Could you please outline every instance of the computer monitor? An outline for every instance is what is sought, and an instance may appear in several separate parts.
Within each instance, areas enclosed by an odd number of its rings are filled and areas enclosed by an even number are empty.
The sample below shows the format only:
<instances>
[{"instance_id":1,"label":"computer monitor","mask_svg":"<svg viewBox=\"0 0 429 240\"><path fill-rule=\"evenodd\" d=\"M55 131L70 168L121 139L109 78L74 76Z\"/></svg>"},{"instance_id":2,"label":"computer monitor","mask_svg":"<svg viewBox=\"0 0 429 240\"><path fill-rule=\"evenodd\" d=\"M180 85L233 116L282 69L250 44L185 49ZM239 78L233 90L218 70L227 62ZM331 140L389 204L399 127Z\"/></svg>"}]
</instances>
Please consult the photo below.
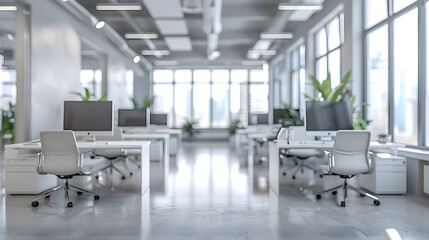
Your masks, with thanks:
<instances>
[{"instance_id":1,"label":"computer monitor","mask_svg":"<svg viewBox=\"0 0 429 240\"><path fill-rule=\"evenodd\" d=\"M353 125L352 120L351 113L348 106L346 102L342 101L337 102L327 101L306 101L306 115L305 120L306 132L308 136L324 137L328 137L335 136L337 130L349 130L353 129Z\"/></svg>"},{"instance_id":2,"label":"computer monitor","mask_svg":"<svg viewBox=\"0 0 429 240\"><path fill-rule=\"evenodd\" d=\"M168 122L168 114L150 114L150 124L157 125L161 125L166 126Z\"/></svg>"},{"instance_id":3,"label":"computer monitor","mask_svg":"<svg viewBox=\"0 0 429 240\"><path fill-rule=\"evenodd\" d=\"M268 124L268 114L249 114L248 117L248 125L253 125Z\"/></svg>"},{"instance_id":4,"label":"computer monitor","mask_svg":"<svg viewBox=\"0 0 429 240\"><path fill-rule=\"evenodd\" d=\"M273 124L281 124L286 127L300 125L302 125L301 122L299 111L299 109L292 109L290 110L282 108L280 109L273 109ZM297 115L295 116L289 116L292 115L288 112L290 111L295 111L293 112Z\"/></svg>"},{"instance_id":5,"label":"computer monitor","mask_svg":"<svg viewBox=\"0 0 429 240\"><path fill-rule=\"evenodd\" d=\"M100 136L109 136L113 135L114 124L113 117L113 101L64 101L64 119L63 126L64 130L70 130L74 131L76 136L87 136L91 137Z\"/></svg>"},{"instance_id":6,"label":"computer monitor","mask_svg":"<svg viewBox=\"0 0 429 240\"><path fill-rule=\"evenodd\" d=\"M118 112L118 126L123 127L146 127L147 125L147 121L146 116L147 114L145 109L119 109Z\"/></svg>"}]
</instances>

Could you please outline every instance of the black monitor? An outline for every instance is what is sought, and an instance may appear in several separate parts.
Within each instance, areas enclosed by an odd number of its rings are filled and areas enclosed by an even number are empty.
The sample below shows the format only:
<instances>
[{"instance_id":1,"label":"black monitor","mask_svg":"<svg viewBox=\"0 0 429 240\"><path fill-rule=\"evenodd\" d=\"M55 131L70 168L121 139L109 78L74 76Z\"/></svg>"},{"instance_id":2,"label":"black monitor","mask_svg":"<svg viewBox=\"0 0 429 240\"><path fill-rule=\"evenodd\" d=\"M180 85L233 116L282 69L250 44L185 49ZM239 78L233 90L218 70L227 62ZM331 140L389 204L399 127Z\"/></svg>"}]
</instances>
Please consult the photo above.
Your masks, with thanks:
<instances>
[{"instance_id":1,"label":"black monitor","mask_svg":"<svg viewBox=\"0 0 429 240\"><path fill-rule=\"evenodd\" d=\"M145 109L119 109L118 112L118 126L123 127L146 127L147 125L146 114L147 114Z\"/></svg>"},{"instance_id":2,"label":"black monitor","mask_svg":"<svg viewBox=\"0 0 429 240\"><path fill-rule=\"evenodd\" d=\"M150 114L150 124L157 125L162 125L166 126L168 122L168 114Z\"/></svg>"},{"instance_id":3,"label":"black monitor","mask_svg":"<svg viewBox=\"0 0 429 240\"><path fill-rule=\"evenodd\" d=\"M70 130L74 131L76 136L109 136L113 135L114 124L113 123L113 105L112 101L64 101L64 119L63 126L64 130Z\"/></svg>"},{"instance_id":4,"label":"black monitor","mask_svg":"<svg viewBox=\"0 0 429 240\"><path fill-rule=\"evenodd\" d=\"M302 125L301 122L299 111L299 109L292 109L290 110L283 108L279 109L273 109L273 123L276 124L281 124L286 127L291 126ZM291 113L288 111L293 111L296 116L291 116Z\"/></svg>"},{"instance_id":5,"label":"black monitor","mask_svg":"<svg viewBox=\"0 0 429 240\"><path fill-rule=\"evenodd\" d=\"M342 101L337 102L327 101L306 101L306 114L305 123L306 127L307 135L312 136L318 136L322 137L329 136L335 136L337 130L349 130L353 129L352 116L348 106L346 102Z\"/></svg>"},{"instance_id":6,"label":"black monitor","mask_svg":"<svg viewBox=\"0 0 429 240\"><path fill-rule=\"evenodd\" d=\"M248 125L255 125L264 124L268 124L268 114L249 114L248 117Z\"/></svg>"}]
</instances>

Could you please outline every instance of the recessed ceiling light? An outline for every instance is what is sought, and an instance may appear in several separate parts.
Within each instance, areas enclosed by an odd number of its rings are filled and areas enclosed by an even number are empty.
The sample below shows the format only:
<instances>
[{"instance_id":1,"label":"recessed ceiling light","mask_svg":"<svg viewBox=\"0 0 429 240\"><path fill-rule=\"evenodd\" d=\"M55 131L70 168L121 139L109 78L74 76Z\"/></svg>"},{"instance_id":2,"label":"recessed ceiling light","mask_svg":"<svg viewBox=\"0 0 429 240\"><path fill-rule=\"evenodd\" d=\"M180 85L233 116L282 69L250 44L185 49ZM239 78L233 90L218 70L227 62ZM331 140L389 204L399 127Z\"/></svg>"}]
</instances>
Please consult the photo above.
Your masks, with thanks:
<instances>
[{"instance_id":1,"label":"recessed ceiling light","mask_svg":"<svg viewBox=\"0 0 429 240\"><path fill-rule=\"evenodd\" d=\"M269 56L276 55L276 51L274 50L260 50L252 49L247 52L250 54L266 55Z\"/></svg>"},{"instance_id":2,"label":"recessed ceiling light","mask_svg":"<svg viewBox=\"0 0 429 240\"><path fill-rule=\"evenodd\" d=\"M279 10L291 11L296 10L316 11L322 10L323 8L323 6L322 5L312 4L294 4L280 3L278 7Z\"/></svg>"},{"instance_id":3,"label":"recessed ceiling light","mask_svg":"<svg viewBox=\"0 0 429 240\"><path fill-rule=\"evenodd\" d=\"M17 10L17 6L0 6L0 11L15 11Z\"/></svg>"},{"instance_id":4,"label":"recessed ceiling light","mask_svg":"<svg viewBox=\"0 0 429 240\"><path fill-rule=\"evenodd\" d=\"M134 63L139 63L141 61L141 57L137 55L137 56L134 57L133 60Z\"/></svg>"},{"instance_id":5,"label":"recessed ceiling light","mask_svg":"<svg viewBox=\"0 0 429 240\"><path fill-rule=\"evenodd\" d=\"M293 38L293 34L289 32L285 32L281 33L261 33L260 36L261 39L291 39Z\"/></svg>"},{"instance_id":6,"label":"recessed ceiling light","mask_svg":"<svg viewBox=\"0 0 429 240\"><path fill-rule=\"evenodd\" d=\"M125 36L126 39L156 39L158 38L158 34L154 33L126 33Z\"/></svg>"},{"instance_id":7,"label":"recessed ceiling light","mask_svg":"<svg viewBox=\"0 0 429 240\"><path fill-rule=\"evenodd\" d=\"M97 10L102 11L138 11L142 9L141 5L137 4L98 4L96 7Z\"/></svg>"},{"instance_id":8,"label":"recessed ceiling light","mask_svg":"<svg viewBox=\"0 0 429 240\"><path fill-rule=\"evenodd\" d=\"M168 50L142 50L142 55L169 55L170 53L170 51Z\"/></svg>"},{"instance_id":9,"label":"recessed ceiling light","mask_svg":"<svg viewBox=\"0 0 429 240\"><path fill-rule=\"evenodd\" d=\"M6 35L9 40L12 41L14 40L14 35L11 33L9 33Z\"/></svg>"},{"instance_id":10,"label":"recessed ceiling light","mask_svg":"<svg viewBox=\"0 0 429 240\"><path fill-rule=\"evenodd\" d=\"M95 25L96 28L99 29L103 28L105 26L105 22L103 21L98 21Z\"/></svg>"}]
</instances>

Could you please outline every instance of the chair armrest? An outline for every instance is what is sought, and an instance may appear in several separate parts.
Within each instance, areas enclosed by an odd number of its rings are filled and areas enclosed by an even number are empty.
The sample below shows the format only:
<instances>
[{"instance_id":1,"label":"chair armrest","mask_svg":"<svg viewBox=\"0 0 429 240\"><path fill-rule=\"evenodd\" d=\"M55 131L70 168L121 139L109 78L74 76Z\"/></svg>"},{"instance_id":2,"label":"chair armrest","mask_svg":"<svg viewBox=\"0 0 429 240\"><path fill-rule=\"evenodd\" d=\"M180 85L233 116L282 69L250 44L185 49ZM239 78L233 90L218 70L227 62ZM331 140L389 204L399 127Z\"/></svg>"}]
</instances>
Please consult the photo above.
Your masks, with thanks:
<instances>
[{"instance_id":1,"label":"chair armrest","mask_svg":"<svg viewBox=\"0 0 429 240\"><path fill-rule=\"evenodd\" d=\"M369 168L368 174L370 174L374 172L374 164L372 160L372 156L373 154L372 152L368 152L368 170Z\"/></svg>"},{"instance_id":2,"label":"chair armrest","mask_svg":"<svg viewBox=\"0 0 429 240\"><path fill-rule=\"evenodd\" d=\"M330 170L328 170L330 174L333 170L334 166L334 160L331 152L329 151L324 150L325 155L328 157L328 168Z\"/></svg>"}]
</instances>

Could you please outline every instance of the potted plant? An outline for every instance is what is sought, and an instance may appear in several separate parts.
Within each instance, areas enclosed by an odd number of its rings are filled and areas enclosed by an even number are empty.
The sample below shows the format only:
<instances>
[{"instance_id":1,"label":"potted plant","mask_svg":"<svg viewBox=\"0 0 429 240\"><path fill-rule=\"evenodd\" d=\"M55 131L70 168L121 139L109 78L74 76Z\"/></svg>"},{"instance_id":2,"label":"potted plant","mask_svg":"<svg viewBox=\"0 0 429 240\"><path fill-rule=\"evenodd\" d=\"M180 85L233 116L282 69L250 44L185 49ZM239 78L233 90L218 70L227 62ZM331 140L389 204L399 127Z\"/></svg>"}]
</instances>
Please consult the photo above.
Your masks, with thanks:
<instances>
[{"instance_id":1,"label":"potted plant","mask_svg":"<svg viewBox=\"0 0 429 240\"><path fill-rule=\"evenodd\" d=\"M71 92L71 93L80 97L81 97L82 101L91 101L95 95L96 94L91 93L89 89L88 88L84 88L84 92L83 93L79 92ZM103 94L97 101L106 101L107 98L106 94Z\"/></svg>"},{"instance_id":2,"label":"potted plant","mask_svg":"<svg viewBox=\"0 0 429 240\"><path fill-rule=\"evenodd\" d=\"M198 132L198 129L197 131L196 126L200 123L197 120L185 119L185 121L182 125L182 129L188 136L190 140L192 140L194 136L194 134Z\"/></svg>"},{"instance_id":3,"label":"potted plant","mask_svg":"<svg viewBox=\"0 0 429 240\"><path fill-rule=\"evenodd\" d=\"M237 119L238 120L235 120L231 121L231 122L227 130L228 130L228 132L231 136L236 134L237 129L242 128L242 126L241 121Z\"/></svg>"},{"instance_id":4,"label":"potted plant","mask_svg":"<svg viewBox=\"0 0 429 240\"><path fill-rule=\"evenodd\" d=\"M377 135L377 142L382 143L380 144L384 144L390 142L390 137L389 135L384 133L381 133Z\"/></svg>"},{"instance_id":5,"label":"potted plant","mask_svg":"<svg viewBox=\"0 0 429 240\"><path fill-rule=\"evenodd\" d=\"M0 132L1 134L3 143L14 143L15 137L14 127L15 125L15 106L13 103L9 102L9 109L3 109L2 112L2 124Z\"/></svg>"}]
</instances>

